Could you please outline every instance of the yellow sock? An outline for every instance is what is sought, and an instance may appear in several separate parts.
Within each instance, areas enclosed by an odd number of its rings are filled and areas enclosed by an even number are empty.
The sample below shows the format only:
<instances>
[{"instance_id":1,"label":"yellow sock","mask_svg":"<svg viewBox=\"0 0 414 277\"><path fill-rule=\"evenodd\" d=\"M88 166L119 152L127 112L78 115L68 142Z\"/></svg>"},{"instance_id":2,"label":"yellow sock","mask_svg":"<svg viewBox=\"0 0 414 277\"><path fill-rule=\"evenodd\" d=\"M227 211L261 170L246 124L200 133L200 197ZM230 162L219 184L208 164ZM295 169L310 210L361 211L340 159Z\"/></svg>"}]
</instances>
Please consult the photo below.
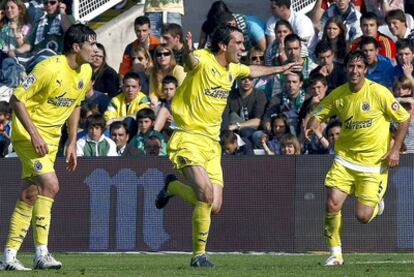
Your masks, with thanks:
<instances>
[{"instance_id":1,"label":"yellow sock","mask_svg":"<svg viewBox=\"0 0 414 277\"><path fill-rule=\"evenodd\" d=\"M194 206L196 205L197 199L196 195L194 191L191 187L184 184L177 180L169 183L167 193L170 195L174 196L178 196L184 201Z\"/></svg>"},{"instance_id":2,"label":"yellow sock","mask_svg":"<svg viewBox=\"0 0 414 277\"><path fill-rule=\"evenodd\" d=\"M210 226L211 218L210 219L211 209L212 206L204 202L197 201L194 208L193 213L192 219L193 237L193 258L200 255L205 254L206 245Z\"/></svg>"},{"instance_id":3,"label":"yellow sock","mask_svg":"<svg viewBox=\"0 0 414 277\"><path fill-rule=\"evenodd\" d=\"M341 211L337 212L339 213L331 213L325 212L325 233L324 233L327 243L328 247L332 247L341 246L341 240L340 235L342 227L342 218Z\"/></svg>"},{"instance_id":4,"label":"yellow sock","mask_svg":"<svg viewBox=\"0 0 414 277\"><path fill-rule=\"evenodd\" d=\"M379 205L378 203L375 207L372 215L368 222L369 223L376 217L379 211Z\"/></svg>"},{"instance_id":5,"label":"yellow sock","mask_svg":"<svg viewBox=\"0 0 414 277\"><path fill-rule=\"evenodd\" d=\"M30 205L22 201L18 200L10 220L10 226L8 238L6 244L6 248L11 248L17 250L19 250L24 239L30 226L32 215L33 206Z\"/></svg>"},{"instance_id":6,"label":"yellow sock","mask_svg":"<svg viewBox=\"0 0 414 277\"><path fill-rule=\"evenodd\" d=\"M54 201L53 199L42 195L38 195L33 210L32 224L33 228L33 233L35 245L48 245L48 239L51 217L51 211L52 205Z\"/></svg>"}]
</instances>

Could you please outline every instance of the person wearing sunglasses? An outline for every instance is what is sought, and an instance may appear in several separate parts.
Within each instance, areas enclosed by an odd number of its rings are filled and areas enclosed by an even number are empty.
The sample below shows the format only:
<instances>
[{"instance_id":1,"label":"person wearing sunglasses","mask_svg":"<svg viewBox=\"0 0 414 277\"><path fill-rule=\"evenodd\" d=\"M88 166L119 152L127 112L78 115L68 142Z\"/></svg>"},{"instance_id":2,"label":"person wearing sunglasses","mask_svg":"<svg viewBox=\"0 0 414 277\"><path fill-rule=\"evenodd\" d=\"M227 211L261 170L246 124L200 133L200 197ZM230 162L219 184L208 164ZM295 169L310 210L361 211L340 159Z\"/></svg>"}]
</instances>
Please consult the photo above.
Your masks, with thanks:
<instances>
[{"instance_id":1,"label":"person wearing sunglasses","mask_svg":"<svg viewBox=\"0 0 414 277\"><path fill-rule=\"evenodd\" d=\"M190 32L186 34L186 44L185 59L188 72L185 79L175 95L172 104L173 117L177 127L169 141L168 148L168 155L174 166L186 178L186 184L179 181L175 175L167 175L164 188L160 191L156 198L155 204L158 209L164 208L171 197L177 196L191 204L194 210L192 219L193 233L193 253L190 264L193 267L213 268L214 264L208 260L206 253L206 247L211 221L211 213L216 214L220 211L222 203L223 187L223 178L221 164L221 148L218 140L220 132L222 117L233 82L238 78L249 77L254 78L266 75L281 73L288 70L301 71L301 65L295 62L277 67L269 67L253 65L247 66L239 63L245 50L243 32L235 27L222 25L217 27L211 37L211 48L193 51L192 36Z\"/></svg>"}]
</instances>

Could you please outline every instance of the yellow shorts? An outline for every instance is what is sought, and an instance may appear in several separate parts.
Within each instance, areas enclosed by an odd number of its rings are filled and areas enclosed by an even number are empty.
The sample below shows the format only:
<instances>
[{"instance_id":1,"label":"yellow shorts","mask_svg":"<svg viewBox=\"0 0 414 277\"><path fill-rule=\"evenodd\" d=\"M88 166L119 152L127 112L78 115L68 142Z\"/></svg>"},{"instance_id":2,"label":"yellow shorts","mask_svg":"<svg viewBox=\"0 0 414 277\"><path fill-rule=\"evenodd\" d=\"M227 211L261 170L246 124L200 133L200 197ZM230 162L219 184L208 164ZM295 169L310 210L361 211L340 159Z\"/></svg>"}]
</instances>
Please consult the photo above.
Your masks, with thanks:
<instances>
[{"instance_id":1,"label":"yellow shorts","mask_svg":"<svg viewBox=\"0 0 414 277\"><path fill-rule=\"evenodd\" d=\"M182 169L188 166L197 165L203 167L206 171L212 183L223 187L223 177L221 165L221 148L219 143L203 135L193 134L182 131L175 131L169 141L167 151L170 159L177 170L183 175Z\"/></svg>"},{"instance_id":2,"label":"yellow shorts","mask_svg":"<svg viewBox=\"0 0 414 277\"><path fill-rule=\"evenodd\" d=\"M22 174L21 179L34 183L36 177L48 173L55 172L54 165L58 149L58 145L48 144L49 153L43 157L36 153L31 143L26 141L16 141L18 142L13 142L13 146L22 164Z\"/></svg>"},{"instance_id":3,"label":"yellow shorts","mask_svg":"<svg viewBox=\"0 0 414 277\"><path fill-rule=\"evenodd\" d=\"M380 173L366 173L353 170L346 167L336 161L334 161L332 166L327 174L325 181L325 186L329 188L336 188L350 195L354 193L359 202L370 207L375 207L382 199L385 193L387 187L388 173L387 171Z\"/></svg>"}]
</instances>

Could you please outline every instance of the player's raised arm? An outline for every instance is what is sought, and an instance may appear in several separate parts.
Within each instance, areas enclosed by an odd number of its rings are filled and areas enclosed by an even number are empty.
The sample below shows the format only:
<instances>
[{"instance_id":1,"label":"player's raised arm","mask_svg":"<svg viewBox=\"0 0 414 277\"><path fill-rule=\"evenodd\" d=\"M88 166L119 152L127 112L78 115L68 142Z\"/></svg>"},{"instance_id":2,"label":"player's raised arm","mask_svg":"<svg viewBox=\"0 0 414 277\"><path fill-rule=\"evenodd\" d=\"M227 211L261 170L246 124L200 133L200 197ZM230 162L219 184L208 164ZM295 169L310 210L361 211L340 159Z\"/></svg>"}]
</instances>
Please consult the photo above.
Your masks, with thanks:
<instances>
[{"instance_id":1,"label":"player's raised arm","mask_svg":"<svg viewBox=\"0 0 414 277\"><path fill-rule=\"evenodd\" d=\"M273 74L286 73L289 71L293 71L298 72L302 71L303 65L302 63L297 62L293 62L284 65L278 66L268 66L250 65L249 67L251 72L250 75L251 78L255 78L259 77Z\"/></svg>"},{"instance_id":2,"label":"player's raised arm","mask_svg":"<svg viewBox=\"0 0 414 277\"><path fill-rule=\"evenodd\" d=\"M68 143L65 155L66 157L66 162L67 166L66 169L70 172L75 170L77 166L76 144L77 139L77 129L80 116L80 108L78 105L73 111L67 121L68 133Z\"/></svg>"},{"instance_id":3,"label":"player's raised arm","mask_svg":"<svg viewBox=\"0 0 414 277\"><path fill-rule=\"evenodd\" d=\"M9 101L14 113L19 119L23 125L25 129L29 134L31 138L31 142L36 153L43 156L48 153L48 147L46 143L39 133L37 129L34 125L29 116L26 108L24 104L16 98L13 94Z\"/></svg>"},{"instance_id":4,"label":"player's raised arm","mask_svg":"<svg viewBox=\"0 0 414 277\"><path fill-rule=\"evenodd\" d=\"M197 66L199 61L195 57L193 54L194 49L193 46L192 33L187 31L184 46L183 56L186 66L190 69L192 69Z\"/></svg>"}]
</instances>

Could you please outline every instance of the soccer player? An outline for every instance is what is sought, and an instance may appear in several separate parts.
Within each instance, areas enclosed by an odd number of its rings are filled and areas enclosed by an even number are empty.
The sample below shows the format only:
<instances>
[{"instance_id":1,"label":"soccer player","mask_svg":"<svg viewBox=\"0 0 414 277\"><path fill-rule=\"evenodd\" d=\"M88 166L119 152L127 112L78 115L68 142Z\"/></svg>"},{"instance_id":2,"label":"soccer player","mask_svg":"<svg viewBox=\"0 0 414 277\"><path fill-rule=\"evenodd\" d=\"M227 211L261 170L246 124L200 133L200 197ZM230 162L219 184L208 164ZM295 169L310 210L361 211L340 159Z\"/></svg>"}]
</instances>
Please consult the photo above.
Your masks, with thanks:
<instances>
[{"instance_id":1,"label":"soccer player","mask_svg":"<svg viewBox=\"0 0 414 277\"><path fill-rule=\"evenodd\" d=\"M325 266L343 265L340 232L342 226L341 209L347 197L354 193L357 200L355 210L358 221L364 224L371 222L375 217L383 212L384 205L383 198L387 185L387 168L398 166L400 155L399 151L407 131L409 123L409 114L400 105L389 90L383 86L365 78L368 66L367 58L362 51L357 50L349 53L345 60L348 81L331 92L311 113L311 118L304 133L306 138L319 127L321 121L326 121L333 115L338 115L342 123L342 129L335 146L336 154L335 159L325 179L325 185L328 191L325 215L325 235L330 252L330 256L326 261ZM390 122L398 122L399 126L395 134L394 143L390 147Z\"/></svg>"},{"instance_id":2,"label":"soccer player","mask_svg":"<svg viewBox=\"0 0 414 277\"><path fill-rule=\"evenodd\" d=\"M54 199L59 190L59 182L54 169L54 164L61 135L61 127L67 121L69 135L66 154L67 171L71 172L77 167L76 150L76 135L80 112L80 103L84 98L90 82L92 70L89 64L92 60L96 39L96 33L88 27L81 24L77 24L70 27L64 35L64 55L53 56L36 65L23 84L17 88L10 100L13 109L12 132L12 139L13 145L22 163L22 179L25 184L11 217L9 233L0 270L29 270L15 257L26 235L27 231L32 223L35 249L34 269L61 269L62 263L54 259L49 252L47 247L51 217L51 211Z\"/></svg>"},{"instance_id":3,"label":"soccer player","mask_svg":"<svg viewBox=\"0 0 414 277\"><path fill-rule=\"evenodd\" d=\"M240 65L240 60L245 49L243 44L244 40L242 31L236 27L226 26L219 26L212 36L212 41L211 49L191 50L192 44L192 34L187 32L186 41L185 61L188 73L183 83L178 89L172 103L172 108L174 120L178 128L173 134L169 141L168 148L168 154L175 167L186 177L189 186L183 184L173 175L167 175L164 187L157 196L156 203L156 208L164 208L171 196L178 196L194 207L192 220L193 232L193 255L191 261L191 267L211 267L215 266L207 259L205 251L210 225L210 213L219 213L222 203L223 180L221 165L221 149L218 140L222 115L233 83L235 79L249 76L253 78L271 74L279 73L289 70L301 71L302 67L300 63L292 63L277 67L251 66Z\"/></svg>"}]
</instances>

